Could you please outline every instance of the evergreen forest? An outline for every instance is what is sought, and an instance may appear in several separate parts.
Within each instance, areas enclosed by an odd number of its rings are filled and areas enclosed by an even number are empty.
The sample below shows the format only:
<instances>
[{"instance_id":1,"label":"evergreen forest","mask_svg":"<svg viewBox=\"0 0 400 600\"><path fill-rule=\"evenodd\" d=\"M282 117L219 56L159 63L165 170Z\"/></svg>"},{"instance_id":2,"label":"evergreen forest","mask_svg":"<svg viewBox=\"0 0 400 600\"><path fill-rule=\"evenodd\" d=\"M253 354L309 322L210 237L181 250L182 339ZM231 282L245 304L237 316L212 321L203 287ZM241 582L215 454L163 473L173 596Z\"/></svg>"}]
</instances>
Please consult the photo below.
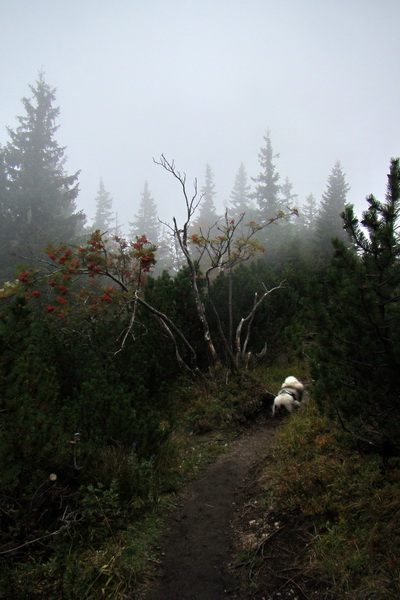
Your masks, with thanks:
<instances>
[{"instance_id":1,"label":"evergreen forest","mask_svg":"<svg viewBox=\"0 0 400 600\"><path fill-rule=\"evenodd\" d=\"M188 182L180 167L163 155L156 161L167 177L175 180L185 217L160 223L150 182L145 181L126 233L117 222L112 195L101 178L95 192L96 212L91 220L79 208L79 173L66 173L65 149L57 141L59 111L55 92L41 72L23 102L23 114L0 148L0 458L2 469L0 492L0 600L66 600L139 598L164 514L171 499L201 466L195 440L227 438L269 413L268 400L289 373L304 380L310 399L289 419L283 420L275 445L275 472L264 499L301 514L312 537L313 565L336 598L385 599L399 598L400 432L398 375L400 368L400 264L399 259L400 159L388 157L386 198L367 197L360 217L346 198L350 188L340 161L334 163L322 197L298 198L288 177L279 174L269 131L259 152L259 174L248 175L244 164L239 165L224 214L218 212L213 167L205 164L204 185Z\"/></svg>"}]
</instances>

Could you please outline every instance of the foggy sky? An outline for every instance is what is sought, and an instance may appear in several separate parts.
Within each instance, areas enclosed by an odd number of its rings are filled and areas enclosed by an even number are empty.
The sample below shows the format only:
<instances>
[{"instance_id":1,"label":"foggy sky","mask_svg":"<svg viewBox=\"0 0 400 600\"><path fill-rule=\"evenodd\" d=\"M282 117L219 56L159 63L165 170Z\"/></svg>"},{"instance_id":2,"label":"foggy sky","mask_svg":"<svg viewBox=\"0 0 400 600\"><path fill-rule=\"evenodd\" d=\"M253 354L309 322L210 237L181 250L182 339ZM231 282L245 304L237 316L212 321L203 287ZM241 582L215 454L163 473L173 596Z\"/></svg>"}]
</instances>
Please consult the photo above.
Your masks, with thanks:
<instances>
[{"instance_id":1,"label":"foggy sky","mask_svg":"<svg viewBox=\"0 0 400 600\"><path fill-rule=\"evenodd\" d=\"M47 83L55 87L60 113L57 141L68 149L66 168L69 174L81 169L78 207L88 215L90 224L95 212L95 198L101 177L112 197L121 225L133 220L146 179L163 221L181 215L183 206L179 187L166 172L152 162L163 154L187 174L188 186L196 176L202 186L207 163L214 171L218 211L222 211L232 189L239 164L243 162L250 178L259 174L258 154L269 129L274 151L280 155L275 162L282 181L288 176L301 204L310 192L319 201L335 161L340 160L351 189L347 199L362 209L369 193L384 196L390 157L400 156L400 124L399 115L400 1L393 0L0 0L0 78L2 89L0 107L0 144L8 142L6 126L17 127L16 116L26 114L20 99L31 94L28 86L36 81L39 69L44 71Z\"/></svg>"}]
</instances>

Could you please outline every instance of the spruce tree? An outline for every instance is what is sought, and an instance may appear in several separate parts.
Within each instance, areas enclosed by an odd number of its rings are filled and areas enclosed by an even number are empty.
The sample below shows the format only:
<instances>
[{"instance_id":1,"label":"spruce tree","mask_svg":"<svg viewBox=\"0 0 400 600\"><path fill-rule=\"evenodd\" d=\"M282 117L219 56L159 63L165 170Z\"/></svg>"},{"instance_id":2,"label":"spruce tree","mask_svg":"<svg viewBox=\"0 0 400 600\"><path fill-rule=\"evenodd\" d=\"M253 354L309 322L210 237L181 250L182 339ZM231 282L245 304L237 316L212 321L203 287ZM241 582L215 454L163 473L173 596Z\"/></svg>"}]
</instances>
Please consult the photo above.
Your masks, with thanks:
<instances>
[{"instance_id":1,"label":"spruce tree","mask_svg":"<svg viewBox=\"0 0 400 600\"><path fill-rule=\"evenodd\" d=\"M200 191L202 198L199 210L198 216L193 223L192 226L193 231L197 232L201 230L203 234L207 236L209 231L211 235L215 230L213 227L219 219L219 216L216 211L215 206L214 199L216 195L214 180L214 174L210 165L207 164L205 174L205 182Z\"/></svg>"},{"instance_id":2,"label":"spruce tree","mask_svg":"<svg viewBox=\"0 0 400 600\"><path fill-rule=\"evenodd\" d=\"M9 272L6 259L10 252L10 248L12 245L12 240L10 240L10 228L11 222L9 214L6 172L4 162L4 150L0 145L0 282L2 282L6 279Z\"/></svg>"},{"instance_id":3,"label":"spruce tree","mask_svg":"<svg viewBox=\"0 0 400 600\"><path fill-rule=\"evenodd\" d=\"M111 229L115 229L115 216L112 209L113 205L113 200L109 191L106 190L102 179L100 179L99 187L96 198L96 212L94 222L92 226L93 230L99 230L102 232L108 231Z\"/></svg>"},{"instance_id":4,"label":"spruce tree","mask_svg":"<svg viewBox=\"0 0 400 600\"><path fill-rule=\"evenodd\" d=\"M316 219L317 213L317 202L313 194L309 194L306 198L304 204L301 209L301 214L303 218L304 225L309 231L313 231L315 226Z\"/></svg>"},{"instance_id":5,"label":"spruce tree","mask_svg":"<svg viewBox=\"0 0 400 600\"><path fill-rule=\"evenodd\" d=\"M78 193L78 172L68 176L64 169L65 159L65 148L60 146L54 138L58 128L56 122L59 115L59 108L54 106L56 92L46 82L41 72L35 86L30 86L32 97L22 99L26 114L18 117L19 125L15 130L8 128L9 140L4 149L3 156L6 179L7 215L10 245L15 247L16 254L39 254L48 243L70 242L80 233L85 217L82 212L76 212L76 200Z\"/></svg>"},{"instance_id":6,"label":"spruce tree","mask_svg":"<svg viewBox=\"0 0 400 600\"><path fill-rule=\"evenodd\" d=\"M274 160L280 156L273 152L272 144L269 131L264 138L266 144L261 150L259 154L259 159L261 170L257 178L252 179L257 184L253 196L258 205L258 209L257 222L264 225L281 214L287 211L287 207L282 196L282 190L283 186L280 182L280 176L276 169ZM293 231L285 220L278 220L270 227L266 227L263 231L258 234L257 239L266 248L265 259L270 265L276 265L282 262L282 256L286 251L288 244L288 236L292 237ZM286 196L293 197L290 181L286 179L285 191Z\"/></svg>"},{"instance_id":7,"label":"spruce tree","mask_svg":"<svg viewBox=\"0 0 400 600\"><path fill-rule=\"evenodd\" d=\"M289 178L285 177L283 184L281 186L281 196L282 208L286 213L289 210L298 206L298 195L293 192L293 185ZM285 227L285 235L290 231L289 235L293 235L299 233L302 227L301 218L297 215L293 215L292 219L285 220L282 224L283 227Z\"/></svg>"},{"instance_id":8,"label":"spruce tree","mask_svg":"<svg viewBox=\"0 0 400 600\"><path fill-rule=\"evenodd\" d=\"M131 228L130 231L130 235L133 239L145 235L150 242L157 245L159 241L161 227L157 213L157 206L150 192L147 181L144 184L144 188L142 193L138 212L135 216L135 220L129 223Z\"/></svg>"},{"instance_id":9,"label":"spruce tree","mask_svg":"<svg viewBox=\"0 0 400 600\"><path fill-rule=\"evenodd\" d=\"M284 208L291 207L296 204L298 195L293 193L293 185L290 181L288 177L286 177L283 184L281 186L281 201Z\"/></svg>"},{"instance_id":10,"label":"spruce tree","mask_svg":"<svg viewBox=\"0 0 400 600\"><path fill-rule=\"evenodd\" d=\"M2 218L5 214L6 199L7 189L7 178L5 165L4 158L4 149L0 144L0 207Z\"/></svg>"},{"instance_id":11,"label":"spruce tree","mask_svg":"<svg viewBox=\"0 0 400 600\"><path fill-rule=\"evenodd\" d=\"M348 236L343 226L343 222L340 214L345 210L347 193L350 188L346 181L340 161L336 161L328 180L326 189L322 196L322 199L316 220L316 226L315 239L319 256L323 258L329 257L332 252L331 240L337 237L343 241L348 240Z\"/></svg>"},{"instance_id":12,"label":"spruce tree","mask_svg":"<svg viewBox=\"0 0 400 600\"><path fill-rule=\"evenodd\" d=\"M337 238L334 242L334 254L331 269L326 280L320 304L317 308L319 331L313 362L313 376L316 381L315 396L325 410L339 419L357 440L361 438L383 450L400 453L400 431L398 374L400 370L400 345L398 333L400 326L400 243L398 230L400 209L400 159L392 159L388 181L386 200L381 202L371 195L367 199L368 207L359 223L352 206L347 206L342 215L345 229L351 240L352 246Z\"/></svg>"},{"instance_id":13,"label":"spruce tree","mask_svg":"<svg viewBox=\"0 0 400 600\"><path fill-rule=\"evenodd\" d=\"M259 161L261 169L258 177L252 179L257 184L253 196L258 205L261 220L268 219L276 216L277 212L283 208L280 196L281 185L279 184L280 177L273 160L279 156L274 155L269 130L264 138L265 146L261 148L259 155Z\"/></svg>"},{"instance_id":14,"label":"spruce tree","mask_svg":"<svg viewBox=\"0 0 400 600\"><path fill-rule=\"evenodd\" d=\"M250 205L251 199L250 194L251 186L250 186L244 164L242 162L237 172L233 188L230 195L229 210L229 216L237 221L244 213L246 215L244 219L245 221L249 221L254 218L249 213L253 212Z\"/></svg>"}]
</instances>

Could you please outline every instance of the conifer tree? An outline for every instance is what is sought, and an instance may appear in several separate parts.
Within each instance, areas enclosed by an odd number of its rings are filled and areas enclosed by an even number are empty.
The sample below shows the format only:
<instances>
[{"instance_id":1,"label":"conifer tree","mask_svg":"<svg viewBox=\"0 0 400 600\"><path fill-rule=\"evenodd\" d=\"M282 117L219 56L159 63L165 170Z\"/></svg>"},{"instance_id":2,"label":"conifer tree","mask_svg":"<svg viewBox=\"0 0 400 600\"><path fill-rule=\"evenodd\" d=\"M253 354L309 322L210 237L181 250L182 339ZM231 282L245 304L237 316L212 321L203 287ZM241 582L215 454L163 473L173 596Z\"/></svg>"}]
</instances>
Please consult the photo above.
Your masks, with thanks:
<instances>
[{"instance_id":1,"label":"conifer tree","mask_svg":"<svg viewBox=\"0 0 400 600\"><path fill-rule=\"evenodd\" d=\"M208 235L208 232L215 231L215 225L219 218L219 216L215 209L214 197L216 196L213 171L210 165L206 165L205 178L204 184L200 190L201 198L198 217L192 222L191 231L196 232L202 231L203 235Z\"/></svg>"},{"instance_id":2,"label":"conifer tree","mask_svg":"<svg viewBox=\"0 0 400 600\"><path fill-rule=\"evenodd\" d=\"M120 237L122 236L122 226L118 218L118 213L116 212L114 216L114 230L115 236Z\"/></svg>"},{"instance_id":3,"label":"conifer tree","mask_svg":"<svg viewBox=\"0 0 400 600\"><path fill-rule=\"evenodd\" d=\"M313 362L313 375L316 381L315 396L327 412L340 418L343 425L357 438L375 444L377 448L400 452L400 431L398 374L400 370L400 345L398 333L400 326L400 241L398 232L400 209L400 159L392 159L388 181L386 201L380 202L372 195L367 198L368 208L364 211L360 222L355 216L353 207L348 205L342 215L345 229L352 241L350 245L337 238L334 242L335 252L324 289L324 302L318 307L319 333Z\"/></svg>"},{"instance_id":4,"label":"conifer tree","mask_svg":"<svg viewBox=\"0 0 400 600\"><path fill-rule=\"evenodd\" d=\"M316 219L317 213L317 202L313 194L311 192L306 198L301 210L301 214L303 218L304 225L309 231L313 231L315 226Z\"/></svg>"},{"instance_id":5,"label":"conifer tree","mask_svg":"<svg viewBox=\"0 0 400 600\"><path fill-rule=\"evenodd\" d=\"M280 176L273 161L280 155L274 155L269 130L264 138L265 146L261 148L259 155L259 161L261 170L258 176L252 180L257 184L253 195L258 205L261 220L271 218L276 216L277 212L282 209L282 202L280 196L281 185L279 184Z\"/></svg>"},{"instance_id":6,"label":"conifer tree","mask_svg":"<svg viewBox=\"0 0 400 600\"><path fill-rule=\"evenodd\" d=\"M210 165L207 163L205 173L205 182L202 188L201 187L202 202L200 211L201 217L210 222L210 223L219 218L216 212L214 200L216 195L214 180L214 174Z\"/></svg>"},{"instance_id":7,"label":"conifer tree","mask_svg":"<svg viewBox=\"0 0 400 600\"><path fill-rule=\"evenodd\" d=\"M204 236L206 238L210 238L216 236L218 232L218 224L220 217L217 213L215 207L214 199L216 195L214 180L214 174L210 165L207 164L205 172L205 182L200 191L200 197L198 215L189 226L189 231L191 234ZM200 269L204 271L208 269L209 265L208 257L204 256L199 260Z\"/></svg>"},{"instance_id":8,"label":"conifer tree","mask_svg":"<svg viewBox=\"0 0 400 600\"><path fill-rule=\"evenodd\" d=\"M214 180L214 175L211 167L207 163L205 174L205 182L200 191L202 198L199 209L199 216L194 220L192 229L197 232L200 230L206 235L209 230L211 231L218 220L219 216L216 211L215 206L214 199L216 195Z\"/></svg>"},{"instance_id":9,"label":"conifer tree","mask_svg":"<svg viewBox=\"0 0 400 600\"><path fill-rule=\"evenodd\" d=\"M297 202L298 195L293 193L293 185L290 181L288 177L286 177L283 184L281 186L281 202L285 207L290 206Z\"/></svg>"},{"instance_id":10,"label":"conifer tree","mask_svg":"<svg viewBox=\"0 0 400 600\"><path fill-rule=\"evenodd\" d=\"M317 211L317 203L313 194L309 194L301 206L300 204L298 216L293 222L292 220L293 229L298 239L298 243L302 245L304 250L306 249L315 255L314 237L315 233L315 223Z\"/></svg>"},{"instance_id":11,"label":"conifer tree","mask_svg":"<svg viewBox=\"0 0 400 600\"><path fill-rule=\"evenodd\" d=\"M245 220L249 221L254 218L250 215L251 209L250 203L251 199L250 194L251 186L250 186L244 164L242 162L235 177L234 186L230 195L230 202L229 214L233 219L238 220L242 214L246 214Z\"/></svg>"},{"instance_id":12,"label":"conifer tree","mask_svg":"<svg viewBox=\"0 0 400 600\"><path fill-rule=\"evenodd\" d=\"M72 241L81 231L85 217L82 212L76 212L76 200L78 193L78 172L68 176L64 169L65 159L65 148L60 146L54 138L58 128L56 122L59 115L59 107L54 107L55 91L46 82L41 72L35 86L30 86L32 97L22 100L27 115L18 117L19 125L15 130L8 128L10 140L4 148L4 165L6 176L9 234L18 254L30 253L39 254L49 242Z\"/></svg>"},{"instance_id":13,"label":"conifer tree","mask_svg":"<svg viewBox=\"0 0 400 600\"><path fill-rule=\"evenodd\" d=\"M281 188L280 195L281 193L282 210L288 211L298 205L298 195L293 192L293 185L289 178L285 177L283 184L282 183ZM288 220L281 224L285 227L286 236L288 231L291 231L290 235L294 235L299 233L302 228L301 216L297 215L292 220Z\"/></svg>"},{"instance_id":14,"label":"conifer tree","mask_svg":"<svg viewBox=\"0 0 400 600\"><path fill-rule=\"evenodd\" d=\"M326 189L322 196L322 199L316 220L316 243L320 257L325 258L329 257L332 252L332 239L338 238L344 241L349 239L344 229L341 214L345 209L347 193L350 188L346 181L340 161L336 161L328 180Z\"/></svg>"},{"instance_id":15,"label":"conifer tree","mask_svg":"<svg viewBox=\"0 0 400 600\"><path fill-rule=\"evenodd\" d=\"M261 170L257 178L252 179L257 184L253 196L258 205L258 213L257 222L263 225L274 219L283 215L287 209L282 193L283 186L280 182L280 176L276 169L274 160L280 156L273 152L272 144L269 131L264 138L266 144L261 150L259 154L259 159ZM286 219L278 219L272 227L264 230L256 237L266 249L265 256L265 260L270 264L277 264L281 262L282 254L287 248L287 238L289 234L291 237L294 232L290 230ZM287 178L285 184L285 192L286 196L292 197L292 185ZM285 233L281 230L286 224Z\"/></svg>"},{"instance_id":16,"label":"conifer tree","mask_svg":"<svg viewBox=\"0 0 400 600\"><path fill-rule=\"evenodd\" d=\"M150 192L147 181L144 184L144 188L141 194L141 199L138 212L135 216L135 220L129 223L131 227L130 234L133 238L145 235L150 242L157 245L159 241L161 226L157 214L157 206Z\"/></svg>"},{"instance_id":17,"label":"conifer tree","mask_svg":"<svg viewBox=\"0 0 400 600\"><path fill-rule=\"evenodd\" d=\"M0 205L3 215L6 201L7 185L7 179L5 166L4 161L4 150L0 144Z\"/></svg>"},{"instance_id":18,"label":"conifer tree","mask_svg":"<svg viewBox=\"0 0 400 600\"><path fill-rule=\"evenodd\" d=\"M161 232L156 255L157 261L154 267L153 273L156 277L160 275L165 271L171 274L176 275L181 269L184 266L185 262L176 239L166 227L163 227Z\"/></svg>"},{"instance_id":19,"label":"conifer tree","mask_svg":"<svg viewBox=\"0 0 400 600\"><path fill-rule=\"evenodd\" d=\"M96 212L92 230L108 231L115 228L114 224L115 216L112 209L113 205L113 200L109 191L106 190L102 179L100 179L99 187L96 198Z\"/></svg>"},{"instance_id":20,"label":"conifer tree","mask_svg":"<svg viewBox=\"0 0 400 600\"><path fill-rule=\"evenodd\" d=\"M5 167L4 162L4 152L2 147L0 145L0 283L6 279L9 272L6 259L10 252L10 247L12 244L12 240L10 240L10 221L8 203L7 184Z\"/></svg>"}]
</instances>

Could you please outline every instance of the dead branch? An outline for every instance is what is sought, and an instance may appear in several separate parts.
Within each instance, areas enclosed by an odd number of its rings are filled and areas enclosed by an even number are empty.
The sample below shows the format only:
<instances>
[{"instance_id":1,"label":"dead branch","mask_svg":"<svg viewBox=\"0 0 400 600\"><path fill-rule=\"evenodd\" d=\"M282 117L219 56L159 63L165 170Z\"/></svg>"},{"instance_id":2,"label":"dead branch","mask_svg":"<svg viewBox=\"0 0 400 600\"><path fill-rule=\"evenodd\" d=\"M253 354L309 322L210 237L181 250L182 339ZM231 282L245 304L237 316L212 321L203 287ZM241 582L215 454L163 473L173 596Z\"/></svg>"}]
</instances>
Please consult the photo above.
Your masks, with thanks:
<instances>
[{"instance_id":1,"label":"dead branch","mask_svg":"<svg viewBox=\"0 0 400 600\"><path fill-rule=\"evenodd\" d=\"M186 186L186 175L179 172L176 168L174 162L170 162L162 155L160 161L154 161L175 177L180 183L185 200L187 214L183 227L179 227L175 216L173 219L173 230L181 250L185 257L191 276L191 282L197 313L199 317L203 331L204 340L206 344L212 364L213 369L220 362L213 342L209 325L199 289L197 283L197 269L195 264L192 259L188 245L188 229L192 218L202 198L197 198L197 179L194 183L194 192L191 198L188 196Z\"/></svg>"},{"instance_id":2,"label":"dead branch","mask_svg":"<svg viewBox=\"0 0 400 600\"><path fill-rule=\"evenodd\" d=\"M184 369L189 371L204 380L207 380L197 365L197 356L194 349L181 331L173 322L169 317L148 303L142 298L136 295L136 301L156 316L162 324L165 330L174 344L177 358L179 357L178 362ZM179 339L188 350L191 360L191 366L189 367L183 360L178 352L177 339Z\"/></svg>"},{"instance_id":3,"label":"dead branch","mask_svg":"<svg viewBox=\"0 0 400 600\"><path fill-rule=\"evenodd\" d=\"M160 160L158 161L153 158L154 163L162 167L174 177L179 183L182 189L182 192L185 200L187 215L184 232L187 236L187 228L193 215L201 201L203 196L202 195L197 199L198 193L197 179L194 180L194 191L192 197L188 196L186 185L186 174L179 172L176 168L174 161L169 162L162 153ZM184 240L186 243L186 235Z\"/></svg>"},{"instance_id":4,"label":"dead branch","mask_svg":"<svg viewBox=\"0 0 400 600\"><path fill-rule=\"evenodd\" d=\"M1 551L0 550L0 555L8 554L16 551L27 546L43 540L54 536L60 534L63 528L62 528L50 533L34 539L24 543L16 547L7 550Z\"/></svg>"},{"instance_id":5,"label":"dead branch","mask_svg":"<svg viewBox=\"0 0 400 600\"><path fill-rule=\"evenodd\" d=\"M172 332L165 321L161 317L157 317L162 327L164 328L173 344L175 352L175 356L178 364L179 364L183 371L188 372L192 378L197 378L198 374L202 375L201 371L197 369L192 369L183 359L180 354L177 342L176 336Z\"/></svg>"},{"instance_id":6,"label":"dead branch","mask_svg":"<svg viewBox=\"0 0 400 600\"><path fill-rule=\"evenodd\" d=\"M283 285L284 281L277 286L268 290L264 287L265 291L259 299L256 292L252 309L246 317L242 318L236 330L235 345L236 343L236 360L238 365L244 358L246 351L250 333L251 325L253 321L255 314L258 308L265 298L273 292L284 287ZM247 331L245 341L242 347L241 338L242 330L244 325L248 326L247 327ZM265 351L266 353L266 348L264 345Z\"/></svg>"}]
</instances>

